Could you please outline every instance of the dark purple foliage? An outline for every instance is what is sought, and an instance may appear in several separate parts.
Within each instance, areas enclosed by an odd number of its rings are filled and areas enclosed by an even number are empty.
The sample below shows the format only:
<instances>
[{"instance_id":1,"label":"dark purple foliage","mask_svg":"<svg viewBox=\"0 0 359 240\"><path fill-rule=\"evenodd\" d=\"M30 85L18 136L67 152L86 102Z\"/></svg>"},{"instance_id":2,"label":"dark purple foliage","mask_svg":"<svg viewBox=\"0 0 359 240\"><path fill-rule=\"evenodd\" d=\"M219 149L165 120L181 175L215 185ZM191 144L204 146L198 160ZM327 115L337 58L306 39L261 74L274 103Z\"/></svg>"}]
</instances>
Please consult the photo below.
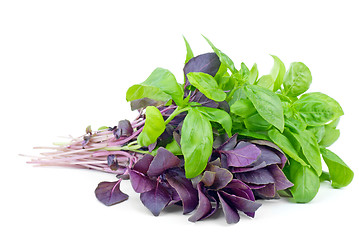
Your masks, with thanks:
<instances>
[{"instance_id":1,"label":"dark purple foliage","mask_svg":"<svg viewBox=\"0 0 359 240\"><path fill-rule=\"evenodd\" d=\"M131 183L134 190L142 195L140 197L143 203L155 216L159 215L160 211L168 205L181 201L184 214L193 211L198 204L197 191L193 187L191 181L185 177L185 174L183 169L179 167L181 162L180 159L164 148L160 147L157 151L156 157L147 154L137 162L129 172Z\"/></svg>"},{"instance_id":2,"label":"dark purple foliage","mask_svg":"<svg viewBox=\"0 0 359 240\"><path fill-rule=\"evenodd\" d=\"M229 170L233 173L235 178L247 184L253 191L256 197L268 199L278 197L277 192L279 190L283 190L293 186L293 184L287 179L282 170L287 160L284 154L280 149L280 148L271 142L262 140L241 141L237 142L237 135L234 135L225 141L222 145L218 147L216 151L221 154L222 166L228 167Z\"/></svg>"},{"instance_id":3,"label":"dark purple foliage","mask_svg":"<svg viewBox=\"0 0 359 240\"><path fill-rule=\"evenodd\" d=\"M98 184L98 186L95 191L95 194L98 200L107 206L113 205L114 204L119 203L128 199L128 195L122 192L121 193L119 186L120 186L121 178L119 181L111 182L102 182Z\"/></svg>"}]
</instances>

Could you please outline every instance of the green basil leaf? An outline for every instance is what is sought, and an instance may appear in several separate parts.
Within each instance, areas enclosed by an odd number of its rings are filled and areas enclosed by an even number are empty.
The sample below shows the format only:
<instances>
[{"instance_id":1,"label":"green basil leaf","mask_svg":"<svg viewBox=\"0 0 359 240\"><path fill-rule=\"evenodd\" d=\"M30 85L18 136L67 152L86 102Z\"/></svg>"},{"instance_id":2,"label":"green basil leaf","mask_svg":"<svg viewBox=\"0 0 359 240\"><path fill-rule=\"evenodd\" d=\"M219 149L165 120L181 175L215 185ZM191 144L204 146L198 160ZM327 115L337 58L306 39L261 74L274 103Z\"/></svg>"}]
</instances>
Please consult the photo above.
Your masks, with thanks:
<instances>
[{"instance_id":1,"label":"green basil leaf","mask_svg":"<svg viewBox=\"0 0 359 240\"><path fill-rule=\"evenodd\" d=\"M320 142L319 143L320 146L324 147L328 147L330 146L339 138L340 134L340 130L335 128L327 127L329 126L325 125L324 130L324 135Z\"/></svg>"},{"instance_id":2,"label":"green basil leaf","mask_svg":"<svg viewBox=\"0 0 359 240\"><path fill-rule=\"evenodd\" d=\"M317 140L312 132L308 130L303 130L305 131L301 131L298 133L292 133L299 143L302 149L302 151L306 159L310 165L316 172L318 176L320 176L322 172L322 166L321 161L320 150L318 145Z\"/></svg>"},{"instance_id":3,"label":"green basil leaf","mask_svg":"<svg viewBox=\"0 0 359 240\"><path fill-rule=\"evenodd\" d=\"M239 99L230 106L230 111L235 114L243 118L246 118L256 113L257 112L251 101L248 99Z\"/></svg>"},{"instance_id":4,"label":"green basil leaf","mask_svg":"<svg viewBox=\"0 0 359 240\"><path fill-rule=\"evenodd\" d=\"M164 132L165 128L165 124L162 115L158 109L156 107L152 106L148 106L146 109L146 118L144 127L137 139L139 145L142 146L148 146L153 143L156 142L157 138Z\"/></svg>"},{"instance_id":5,"label":"green basil leaf","mask_svg":"<svg viewBox=\"0 0 359 240\"><path fill-rule=\"evenodd\" d=\"M158 101L166 102L171 99L171 96L163 92L163 91L156 87L148 86L144 86L139 84L135 84L128 89L126 93L126 100L128 101L132 101L145 98L152 99Z\"/></svg>"},{"instance_id":6,"label":"green basil leaf","mask_svg":"<svg viewBox=\"0 0 359 240\"><path fill-rule=\"evenodd\" d=\"M247 96L250 101L251 101L261 117L265 119L269 123L276 127L283 133L284 127L284 118L282 105L281 101L277 95L273 92L267 89L254 85L248 85L244 88Z\"/></svg>"},{"instance_id":7,"label":"green basil leaf","mask_svg":"<svg viewBox=\"0 0 359 240\"><path fill-rule=\"evenodd\" d=\"M223 128L226 132L229 137L233 136L232 135L231 133L232 125L232 119L229 114L225 111L224 110L207 107L200 107L196 109L203 115L208 118L209 121L217 122L222 125Z\"/></svg>"},{"instance_id":8,"label":"green basil leaf","mask_svg":"<svg viewBox=\"0 0 359 240\"><path fill-rule=\"evenodd\" d=\"M322 156L327 166L328 166L330 178L332 182L332 186L335 188L339 188L344 187L350 184L353 178L354 174L352 170L345 164L341 158L331 151L327 149L323 148L321 150Z\"/></svg>"},{"instance_id":9,"label":"green basil leaf","mask_svg":"<svg viewBox=\"0 0 359 240\"><path fill-rule=\"evenodd\" d=\"M187 52L186 56L185 65L191 58L195 57L194 56L193 52L188 42L184 36L183 37L183 38L185 42L186 48L186 52Z\"/></svg>"},{"instance_id":10,"label":"green basil leaf","mask_svg":"<svg viewBox=\"0 0 359 240\"><path fill-rule=\"evenodd\" d=\"M190 83L195 87L202 93L207 97L212 100L220 102L225 100L226 96L226 95L222 90L218 88L218 85L215 79L210 75L205 73L199 72L191 72L187 74L187 77Z\"/></svg>"},{"instance_id":11,"label":"green basil leaf","mask_svg":"<svg viewBox=\"0 0 359 240\"><path fill-rule=\"evenodd\" d=\"M271 70L270 77L271 75L273 82L274 80L273 88L270 90L277 91L281 87L285 73L285 66L283 62L276 56L274 55L270 55L272 56L274 60L274 64Z\"/></svg>"},{"instance_id":12,"label":"green basil leaf","mask_svg":"<svg viewBox=\"0 0 359 240\"><path fill-rule=\"evenodd\" d=\"M325 126L319 126L311 127L311 126L306 129L310 131L311 131L314 135L317 140L318 144L320 143L318 142L321 142L325 134Z\"/></svg>"},{"instance_id":13,"label":"green basil leaf","mask_svg":"<svg viewBox=\"0 0 359 240\"><path fill-rule=\"evenodd\" d=\"M290 157L294 160L301 164L301 165L306 166L308 165L298 154L296 150L293 146L289 139L281 133L276 129L272 129L268 131L268 135L271 140L277 145Z\"/></svg>"},{"instance_id":14,"label":"green basil leaf","mask_svg":"<svg viewBox=\"0 0 359 240\"><path fill-rule=\"evenodd\" d=\"M294 185L290 190L292 194L295 201L299 203L306 203L311 201L316 195L319 189L320 185L320 181L318 176L314 170L310 167L301 165L295 161L291 161L289 165L289 179Z\"/></svg>"},{"instance_id":15,"label":"green basil leaf","mask_svg":"<svg viewBox=\"0 0 359 240\"><path fill-rule=\"evenodd\" d=\"M247 129L251 131L264 131L268 130L273 126L270 124L257 113L254 114L244 119L244 123Z\"/></svg>"},{"instance_id":16,"label":"green basil leaf","mask_svg":"<svg viewBox=\"0 0 359 240\"><path fill-rule=\"evenodd\" d=\"M165 148L169 151L173 153L175 155L183 155L181 149L179 145L175 139L173 139L172 142L168 143Z\"/></svg>"},{"instance_id":17,"label":"green basil leaf","mask_svg":"<svg viewBox=\"0 0 359 240\"><path fill-rule=\"evenodd\" d=\"M270 90L273 91L274 83L273 77L270 75L264 75L257 80L259 81L256 81L255 85L257 85Z\"/></svg>"},{"instance_id":18,"label":"green basil leaf","mask_svg":"<svg viewBox=\"0 0 359 240\"><path fill-rule=\"evenodd\" d=\"M318 92L314 92L312 93L308 93L301 96L300 99L293 103L293 107L300 115L309 126L318 126L323 125L332 120L336 119L344 114L344 113L339 103L332 98L322 93Z\"/></svg>"},{"instance_id":19,"label":"green basil leaf","mask_svg":"<svg viewBox=\"0 0 359 240\"><path fill-rule=\"evenodd\" d=\"M184 120L181 132L181 139L180 143L182 152L184 156L185 165L185 173L187 178L193 178L201 174L207 165L209 158L212 153L213 140L213 136L212 127L208 119L204 116L196 109L193 108L188 111L187 117Z\"/></svg>"},{"instance_id":20,"label":"green basil leaf","mask_svg":"<svg viewBox=\"0 0 359 240\"><path fill-rule=\"evenodd\" d=\"M203 36L208 43L219 58L222 64L224 64L232 73L236 73L238 71L235 67L233 62L227 55L222 52L217 48L215 47L211 41L204 36Z\"/></svg>"},{"instance_id":21,"label":"green basil leaf","mask_svg":"<svg viewBox=\"0 0 359 240\"><path fill-rule=\"evenodd\" d=\"M258 77L258 70L257 65L255 62L251 69L249 73L248 80L248 81L250 84L254 84Z\"/></svg>"},{"instance_id":22,"label":"green basil leaf","mask_svg":"<svg viewBox=\"0 0 359 240\"><path fill-rule=\"evenodd\" d=\"M141 85L148 86L156 87L165 93L171 96L175 103L180 106L183 102L183 98L184 94L183 89L177 82L175 77L169 70L161 68L156 68L151 74Z\"/></svg>"},{"instance_id":23,"label":"green basil leaf","mask_svg":"<svg viewBox=\"0 0 359 240\"><path fill-rule=\"evenodd\" d=\"M307 91L311 85L312 79L311 73L308 67L304 64L300 62L295 62L290 64L290 66L288 70L285 74L283 80L284 93L289 96L293 96L294 97L299 95Z\"/></svg>"}]
</instances>

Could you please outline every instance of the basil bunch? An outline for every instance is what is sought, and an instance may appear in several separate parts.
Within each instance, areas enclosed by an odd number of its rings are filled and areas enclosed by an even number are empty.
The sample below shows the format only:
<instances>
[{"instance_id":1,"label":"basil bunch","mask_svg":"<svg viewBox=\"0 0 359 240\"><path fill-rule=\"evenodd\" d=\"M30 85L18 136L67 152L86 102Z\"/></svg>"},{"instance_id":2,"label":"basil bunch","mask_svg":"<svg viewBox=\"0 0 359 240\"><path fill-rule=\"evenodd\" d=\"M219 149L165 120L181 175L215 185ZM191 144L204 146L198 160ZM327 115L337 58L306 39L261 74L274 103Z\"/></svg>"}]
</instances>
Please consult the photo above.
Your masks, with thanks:
<instances>
[{"instance_id":1,"label":"basil bunch","mask_svg":"<svg viewBox=\"0 0 359 240\"><path fill-rule=\"evenodd\" d=\"M290 193L297 202L309 202L314 198L318 191L321 179L331 181L333 187L338 188L348 185L353 177L353 172L336 154L326 149L338 139L340 131L336 128L340 118L344 113L339 103L329 96L318 92L306 93L312 82L311 72L306 65L300 62L291 63L288 70L280 59L272 54L275 63L270 73L259 77L256 63L250 69L242 62L240 69L236 68L232 60L205 38L214 52L195 56L185 38L187 52L184 70L184 84L179 84L171 72L162 68L155 69L152 73L143 83L134 85L127 90L126 99L131 102L132 109L146 109L146 118L144 127L137 140L139 145L146 147L156 153L159 137L165 133L168 127L176 127L180 135L180 139L173 135L173 141L166 144L165 148L174 154L184 156L185 178L193 178L199 175L205 170L213 151L214 139L222 135L230 137L235 133L243 139L260 139L270 141L279 146L289 159L283 170L287 178L295 185L290 189ZM322 158L329 169L329 173L322 172ZM172 110L169 115L164 115L160 110L163 108Z\"/></svg>"}]
</instances>

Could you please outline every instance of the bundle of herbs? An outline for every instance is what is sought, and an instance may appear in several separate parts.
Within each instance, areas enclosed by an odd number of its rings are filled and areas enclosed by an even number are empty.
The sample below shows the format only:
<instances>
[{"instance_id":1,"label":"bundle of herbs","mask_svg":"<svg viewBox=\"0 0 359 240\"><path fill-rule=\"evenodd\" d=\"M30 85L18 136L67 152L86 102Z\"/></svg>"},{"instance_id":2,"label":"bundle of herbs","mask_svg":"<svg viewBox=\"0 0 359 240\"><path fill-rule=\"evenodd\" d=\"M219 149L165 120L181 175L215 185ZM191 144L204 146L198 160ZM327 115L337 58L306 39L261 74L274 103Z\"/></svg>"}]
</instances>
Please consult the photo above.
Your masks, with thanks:
<instances>
[{"instance_id":1,"label":"bundle of herbs","mask_svg":"<svg viewBox=\"0 0 359 240\"><path fill-rule=\"evenodd\" d=\"M135 192L139 193L142 202L156 217L166 207L174 204L182 206L184 215L192 213L188 220L197 221L210 217L219 209L223 210L227 223L235 223L239 221L241 212L250 217L254 217L256 211L261 205L256 199L273 199L282 196L291 197L297 202L303 203L311 201L317 194L321 181L330 181L334 188L340 188L348 185L353 180L353 171L334 153L327 148L339 138L339 131L336 127L343 112L341 106L332 98L320 92L306 93L312 81L311 73L307 66L300 62L293 62L287 70L282 61L273 55L274 65L270 73L259 77L256 63L250 69L242 62L239 71L231 59L205 38L214 52L199 55L195 57L185 38L187 52L184 70L184 84L179 84L171 72L162 68L156 68L144 82L131 86L126 93L126 100L131 103L131 109L140 112L134 121L122 120L115 127L102 127L95 132L88 127L84 136L71 139L70 143L49 147L54 151L42 153L40 157L32 159L31 163L42 165L77 167L109 172L117 175L117 180L112 182L101 182L95 190L95 194L99 201L109 206L128 199L128 195L119 190L122 179L129 179ZM322 170L323 161L327 166L329 173Z\"/></svg>"}]
</instances>

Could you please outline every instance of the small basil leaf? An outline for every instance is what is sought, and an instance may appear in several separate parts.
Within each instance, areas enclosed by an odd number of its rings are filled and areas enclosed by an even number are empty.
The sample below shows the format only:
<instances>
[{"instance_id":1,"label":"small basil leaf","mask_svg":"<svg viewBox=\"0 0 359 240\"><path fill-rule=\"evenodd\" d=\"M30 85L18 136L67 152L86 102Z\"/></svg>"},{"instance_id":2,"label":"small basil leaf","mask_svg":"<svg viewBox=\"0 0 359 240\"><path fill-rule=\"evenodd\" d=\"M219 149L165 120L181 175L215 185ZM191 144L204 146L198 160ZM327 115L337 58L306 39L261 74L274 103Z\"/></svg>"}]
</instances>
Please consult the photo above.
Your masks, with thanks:
<instances>
[{"instance_id":1,"label":"small basil leaf","mask_svg":"<svg viewBox=\"0 0 359 240\"><path fill-rule=\"evenodd\" d=\"M226 95L222 90L218 88L218 85L215 79L210 75L205 73L199 72L191 72L187 74L187 75L189 82L208 98L215 101L220 102L225 100L226 96Z\"/></svg>"},{"instance_id":2,"label":"small basil leaf","mask_svg":"<svg viewBox=\"0 0 359 240\"><path fill-rule=\"evenodd\" d=\"M217 122L222 125L223 128L226 132L229 137L233 136L232 135L231 133L232 125L232 120L230 116L226 111L219 109L212 108L206 107L200 107L196 109L203 115L206 116L209 121Z\"/></svg>"},{"instance_id":3,"label":"small basil leaf","mask_svg":"<svg viewBox=\"0 0 359 240\"><path fill-rule=\"evenodd\" d=\"M261 117L274 126L282 132L283 132L284 128L284 118L282 105L281 101L277 95L273 92L267 89L254 85L248 85L244 88L247 96L251 101Z\"/></svg>"},{"instance_id":4,"label":"small basil leaf","mask_svg":"<svg viewBox=\"0 0 359 240\"><path fill-rule=\"evenodd\" d=\"M166 127L162 116L160 112L156 107L150 106L146 108L146 118L144 127L137 139L139 145L142 146L148 146L153 143L156 142L157 138L163 133Z\"/></svg>"},{"instance_id":5,"label":"small basil leaf","mask_svg":"<svg viewBox=\"0 0 359 240\"><path fill-rule=\"evenodd\" d=\"M158 101L166 102L171 99L171 96L165 93L157 87L149 86L144 86L139 84L135 84L128 89L126 93L126 100L129 101L133 101L135 100L147 98L152 99Z\"/></svg>"},{"instance_id":6,"label":"small basil leaf","mask_svg":"<svg viewBox=\"0 0 359 240\"><path fill-rule=\"evenodd\" d=\"M151 74L141 85L148 86L156 87L165 93L169 95L170 95L177 105L181 105L183 101L183 95L184 97L183 89L177 82L175 77L169 70L161 68L156 68Z\"/></svg>"},{"instance_id":7,"label":"small basil leaf","mask_svg":"<svg viewBox=\"0 0 359 240\"><path fill-rule=\"evenodd\" d=\"M331 151L327 149L323 148L322 147L321 152L322 156L327 166L328 166L330 178L332 182L332 186L335 188L339 188L344 187L350 184L354 176L354 174L352 170L345 164L341 158Z\"/></svg>"},{"instance_id":8,"label":"small basil leaf","mask_svg":"<svg viewBox=\"0 0 359 240\"><path fill-rule=\"evenodd\" d=\"M222 52L217 48L215 47L211 41L204 36L203 36L208 43L219 58L222 64L224 64L232 73L236 73L238 71L235 67L233 62L227 55Z\"/></svg>"},{"instance_id":9,"label":"small basil leaf","mask_svg":"<svg viewBox=\"0 0 359 240\"><path fill-rule=\"evenodd\" d=\"M270 75L264 75L258 79L255 84L256 85L261 86L261 87L269 89L269 90L273 91L274 83L273 77Z\"/></svg>"},{"instance_id":10,"label":"small basil leaf","mask_svg":"<svg viewBox=\"0 0 359 240\"><path fill-rule=\"evenodd\" d=\"M185 119L184 120L181 132L181 147L185 162L185 173L187 178L193 178L199 175L205 168L208 162L209 158L212 153L213 137L212 128L210 123L208 119L204 116L196 109L190 109Z\"/></svg>"},{"instance_id":11,"label":"small basil leaf","mask_svg":"<svg viewBox=\"0 0 359 240\"><path fill-rule=\"evenodd\" d=\"M314 92L312 93L308 93L301 96L300 99L293 103L293 107L300 115L306 123L310 126L318 126L323 125L332 120L336 119L344 114L344 113L339 103L332 98L322 93L318 92Z\"/></svg>"},{"instance_id":12,"label":"small basil leaf","mask_svg":"<svg viewBox=\"0 0 359 240\"><path fill-rule=\"evenodd\" d=\"M186 53L187 51L186 57L185 64L191 59L194 57L193 51L192 50L188 42L184 36L183 37L183 38L185 42L186 48Z\"/></svg>"},{"instance_id":13,"label":"small basil leaf","mask_svg":"<svg viewBox=\"0 0 359 240\"><path fill-rule=\"evenodd\" d=\"M255 62L251 69L249 73L248 80L248 81L250 84L254 84L258 77L258 70L257 65Z\"/></svg>"},{"instance_id":14,"label":"small basil leaf","mask_svg":"<svg viewBox=\"0 0 359 240\"><path fill-rule=\"evenodd\" d=\"M283 81L284 91L286 95L295 97L307 91L309 88L312 82L312 78L311 73L308 67L304 64L300 62L295 62L290 65L289 70L285 73Z\"/></svg>"},{"instance_id":15,"label":"small basil leaf","mask_svg":"<svg viewBox=\"0 0 359 240\"><path fill-rule=\"evenodd\" d=\"M292 194L295 201L299 203L306 203L311 201L316 195L318 191L320 186L320 182L319 178L314 169L306 166L301 165L295 161L291 161L289 167L289 179L294 185L290 190Z\"/></svg>"},{"instance_id":16,"label":"small basil leaf","mask_svg":"<svg viewBox=\"0 0 359 240\"><path fill-rule=\"evenodd\" d=\"M274 60L274 64L271 70L270 76L272 77L272 81L275 81L271 90L276 91L281 87L285 73L285 66L281 60L276 56L274 55L270 55L272 56ZM269 83L270 82L268 78L266 77L268 79L264 79ZM262 83L264 80L263 78Z\"/></svg>"}]
</instances>

